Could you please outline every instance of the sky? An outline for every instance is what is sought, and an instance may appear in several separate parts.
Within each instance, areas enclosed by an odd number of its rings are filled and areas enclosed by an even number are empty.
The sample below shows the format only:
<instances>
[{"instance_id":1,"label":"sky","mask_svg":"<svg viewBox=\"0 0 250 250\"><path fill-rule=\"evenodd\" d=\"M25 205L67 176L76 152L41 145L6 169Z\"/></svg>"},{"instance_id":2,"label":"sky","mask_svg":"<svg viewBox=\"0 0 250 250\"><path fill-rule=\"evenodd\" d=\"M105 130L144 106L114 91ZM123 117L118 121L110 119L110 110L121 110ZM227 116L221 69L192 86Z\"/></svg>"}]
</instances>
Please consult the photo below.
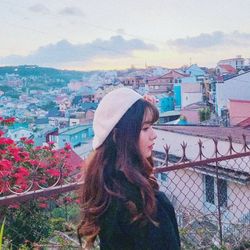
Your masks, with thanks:
<instances>
[{"instance_id":1,"label":"sky","mask_svg":"<svg viewBox=\"0 0 250 250\"><path fill-rule=\"evenodd\" d=\"M123 69L132 67L141 68L148 66L159 66L171 68L175 68L196 63L200 66L215 67L218 61L222 59L233 58L240 55L244 58L250 58L250 0L136 0L52 0L48 1L36 0L0 0L0 66L11 65L32 64L63 69L88 70L100 70Z\"/></svg>"}]
</instances>

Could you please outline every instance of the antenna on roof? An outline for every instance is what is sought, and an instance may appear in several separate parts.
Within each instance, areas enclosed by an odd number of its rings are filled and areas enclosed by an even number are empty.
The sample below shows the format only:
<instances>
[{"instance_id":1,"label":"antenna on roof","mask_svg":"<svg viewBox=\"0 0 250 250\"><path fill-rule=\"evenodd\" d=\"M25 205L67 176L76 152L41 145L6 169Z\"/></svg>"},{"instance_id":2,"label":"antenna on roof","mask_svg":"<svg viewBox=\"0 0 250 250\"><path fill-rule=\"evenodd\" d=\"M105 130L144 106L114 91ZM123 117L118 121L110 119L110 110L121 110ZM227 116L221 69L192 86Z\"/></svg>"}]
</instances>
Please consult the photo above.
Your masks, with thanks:
<instances>
[{"instance_id":1,"label":"antenna on roof","mask_svg":"<svg viewBox=\"0 0 250 250\"><path fill-rule=\"evenodd\" d=\"M192 58L191 57L189 58L190 62L190 67L192 64Z\"/></svg>"}]
</instances>

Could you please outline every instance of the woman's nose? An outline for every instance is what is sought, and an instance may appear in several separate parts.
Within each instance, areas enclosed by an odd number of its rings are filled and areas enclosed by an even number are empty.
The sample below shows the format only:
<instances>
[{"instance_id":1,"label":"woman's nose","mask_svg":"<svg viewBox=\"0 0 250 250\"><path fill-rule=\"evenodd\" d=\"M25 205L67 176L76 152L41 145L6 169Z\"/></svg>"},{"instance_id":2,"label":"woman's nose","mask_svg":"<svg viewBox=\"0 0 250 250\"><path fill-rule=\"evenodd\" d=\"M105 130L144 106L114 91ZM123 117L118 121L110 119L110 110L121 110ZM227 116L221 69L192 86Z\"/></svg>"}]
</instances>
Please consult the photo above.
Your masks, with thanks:
<instances>
[{"instance_id":1,"label":"woman's nose","mask_svg":"<svg viewBox=\"0 0 250 250\"><path fill-rule=\"evenodd\" d=\"M151 135L151 139L154 140L157 138L157 135L154 129L152 127Z\"/></svg>"}]
</instances>

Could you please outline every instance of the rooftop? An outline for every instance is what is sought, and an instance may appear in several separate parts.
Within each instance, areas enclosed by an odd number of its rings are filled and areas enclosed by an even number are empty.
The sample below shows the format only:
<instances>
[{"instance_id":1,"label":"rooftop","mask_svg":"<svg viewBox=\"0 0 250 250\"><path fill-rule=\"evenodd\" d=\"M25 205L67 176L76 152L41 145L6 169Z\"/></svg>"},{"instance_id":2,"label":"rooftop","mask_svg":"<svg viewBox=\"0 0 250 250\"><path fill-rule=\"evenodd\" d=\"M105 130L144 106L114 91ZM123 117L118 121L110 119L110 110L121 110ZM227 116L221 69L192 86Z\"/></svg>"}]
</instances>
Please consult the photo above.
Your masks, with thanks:
<instances>
[{"instance_id":1,"label":"rooftop","mask_svg":"<svg viewBox=\"0 0 250 250\"><path fill-rule=\"evenodd\" d=\"M62 135L73 135L85 130L88 129L88 126L78 125L79 126L75 126L69 127L60 131L59 134Z\"/></svg>"},{"instance_id":2,"label":"rooftop","mask_svg":"<svg viewBox=\"0 0 250 250\"><path fill-rule=\"evenodd\" d=\"M232 136L233 143L234 142L239 143L243 143L243 139L242 135L244 134L246 136L246 140L250 143L250 130L239 127L229 127L207 126L195 126L191 125L191 126L169 125L163 125L159 126L159 125L154 127L157 129L164 130L166 131L183 134L190 135L207 138L213 138L221 140L228 140L228 136Z\"/></svg>"},{"instance_id":3,"label":"rooftop","mask_svg":"<svg viewBox=\"0 0 250 250\"><path fill-rule=\"evenodd\" d=\"M171 110L173 111L168 111L160 113L160 117L162 117L175 116L180 115L181 111L180 113L180 110Z\"/></svg>"}]
</instances>

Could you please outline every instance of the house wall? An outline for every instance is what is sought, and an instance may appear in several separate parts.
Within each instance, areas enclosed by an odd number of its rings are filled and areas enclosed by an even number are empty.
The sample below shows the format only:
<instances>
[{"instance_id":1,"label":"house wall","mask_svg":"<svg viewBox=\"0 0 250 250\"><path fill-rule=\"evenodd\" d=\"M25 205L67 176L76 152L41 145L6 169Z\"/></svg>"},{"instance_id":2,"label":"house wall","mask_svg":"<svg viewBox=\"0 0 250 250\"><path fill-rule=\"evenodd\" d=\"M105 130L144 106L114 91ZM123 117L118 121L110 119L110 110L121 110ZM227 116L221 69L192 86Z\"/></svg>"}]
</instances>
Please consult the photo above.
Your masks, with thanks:
<instances>
[{"instance_id":1,"label":"house wall","mask_svg":"<svg viewBox=\"0 0 250 250\"><path fill-rule=\"evenodd\" d=\"M157 108L158 108L160 112L164 112L172 110L174 110L174 98L171 96L163 96L158 98L159 100L157 104Z\"/></svg>"},{"instance_id":2,"label":"house wall","mask_svg":"<svg viewBox=\"0 0 250 250\"><path fill-rule=\"evenodd\" d=\"M229 99L248 100L250 100L250 90L249 92L250 86L250 72L244 74L242 74L238 76L231 79L227 80L223 83L217 83L216 86L216 111L221 117L221 110L223 107L227 107Z\"/></svg>"},{"instance_id":3,"label":"house wall","mask_svg":"<svg viewBox=\"0 0 250 250\"><path fill-rule=\"evenodd\" d=\"M174 205L178 206L180 205L187 208L195 208L196 210L203 211L203 190L202 175L193 171L189 169L183 169L175 171L171 171L167 173L168 177L167 176L167 181L160 181L160 189L167 194L170 199L172 198L172 202L177 203Z\"/></svg>"},{"instance_id":4,"label":"house wall","mask_svg":"<svg viewBox=\"0 0 250 250\"><path fill-rule=\"evenodd\" d=\"M27 129L12 129L14 130L9 130L7 136L11 138L11 139L15 141L19 141L22 137L28 138L32 136L33 134L33 132Z\"/></svg>"},{"instance_id":5,"label":"house wall","mask_svg":"<svg viewBox=\"0 0 250 250\"><path fill-rule=\"evenodd\" d=\"M235 125L236 125L242 121L250 117L250 100L248 101L244 101L244 102L236 100L229 100L229 106L228 104L229 109L230 125L234 126Z\"/></svg>"},{"instance_id":6,"label":"house wall","mask_svg":"<svg viewBox=\"0 0 250 250\"><path fill-rule=\"evenodd\" d=\"M229 219L234 218L238 218L241 220L250 213L250 198L249 200L250 194L250 183L247 185L240 184L232 182L230 182L228 190L229 200L228 199L228 204L230 215ZM248 223L250 223L250 215L248 215Z\"/></svg>"},{"instance_id":7,"label":"house wall","mask_svg":"<svg viewBox=\"0 0 250 250\"><path fill-rule=\"evenodd\" d=\"M70 118L70 126L75 126L80 124L80 119L76 118Z\"/></svg>"},{"instance_id":8,"label":"house wall","mask_svg":"<svg viewBox=\"0 0 250 250\"><path fill-rule=\"evenodd\" d=\"M83 130L79 132L71 135L65 134L59 134L58 139L59 148L63 148L66 142L67 143L68 143L72 146L70 147L74 147L83 143L85 137L86 139L87 137L87 131L85 130Z\"/></svg>"},{"instance_id":9,"label":"house wall","mask_svg":"<svg viewBox=\"0 0 250 250\"><path fill-rule=\"evenodd\" d=\"M200 213L207 214L213 214L217 213L218 208L218 204L216 196L216 185L215 188L215 195L216 205L209 203L205 201L205 192L204 175L196 172L191 169L181 169L176 171L164 172L167 176L166 180L161 180L161 174L162 173L158 174L158 178L160 186L160 190L166 193L175 207L177 208L179 207L187 209L190 211L194 210ZM250 200L247 198L250 197L250 184L247 185L236 183L232 181L227 181L227 208L221 207L222 214L222 218L224 222L236 223L242 220L246 219L250 210Z\"/></svg>"},{"instance_id":10,"label":"house wall","mask_svg":"<svg viewBox=\"0 0 250 250\"><path fill-rule=\"evenodd\" d=\"M225 59L218 62L218 65L223 64L228 64L235 68L236 69L241 69L244 65L244 58L238 57L239 58Z\"/></svg>"},{"instance_id":11,"label":"house wall","mask_svg":"<svg viewBox=\"0 0 250 250\"><path fill-rule=\"evenodd\" d=\"M175 108L181 108L181 86L179 83L178 85L174 85L174 94L175 104Z\"/></svg>"},{"instance_id":12,"label":"house wall","mask_svg":"<svg viewBox=\"0 0 250 250\"><path fill-rule=\"evenodd\" d=\"M188 169L183 169L167 172L167 181L160 181L161 190L174 196L169 195L178 207L179 203L186 208L193 207L203 213L207 214L216 212L217 206L205 202L205 195L204 174L196 172L190 168ZM170 146L170 154L181 157L183 154L180 146L183 141L188 143L186 150L186 157L193 160L197 158L199 151L198 142L199 138L203 143L203 152L206 157L212 157L214 153L214 144L211 139L160 130L155 130L157 135L157 139L153 150L164 153L164 147L166 144ZM248 214L250 210L250 201L248 197L250 197L250 183L246 185L234 182L228 179L227 182L227 196L228 198L227 209L222 208L223 214L222 218L227 221L238 221ZM247 174L250 170L249 157L243 160L242 158L237 161L235 159L222 162L220 162L220 166L231 169L245 171ZM225 154L228 149L228 142L222 141L218 141L218 148L221 154ZM233 143L235 150L239 151L242 147L242 145ZM158 174L158 180L161 180L161 174Z\"/></svg>"},{"instance_id":13,"label":"house wall","mask_svg":"<svg viewBox=\"0 0 250 250\"><path fill-rule=\"evenodd\" d=\"M182 108L194 103L199 102L203 101L202 100L202 93L200 92L184 92L182 91L181 101L182 105Z\"/></svg>"},{"instance_id":14,"label":"house wall","mask_svg":"<svg viewBox=\"0 0 250 250\"><path fill-rule=\"evenodd\" d=\"M192 123L195 124L200 123L199 111L197 110L187 110L183 109L185 110L181 110L181 116L184 116L186 119L188 123Z\"/></svg>"},{"instance_id":15,"label":"house wall","mask_svg":"<svg viewBox=\"0 0 250 250\"><path fill-rule=\"evenodd\" d=\"M202 89L200 84L198 83L188 83L186 84L181 84L181 101L182 107L184 107L188 105L193 103L202 101Z\"/></svg>"}]
</instances>

